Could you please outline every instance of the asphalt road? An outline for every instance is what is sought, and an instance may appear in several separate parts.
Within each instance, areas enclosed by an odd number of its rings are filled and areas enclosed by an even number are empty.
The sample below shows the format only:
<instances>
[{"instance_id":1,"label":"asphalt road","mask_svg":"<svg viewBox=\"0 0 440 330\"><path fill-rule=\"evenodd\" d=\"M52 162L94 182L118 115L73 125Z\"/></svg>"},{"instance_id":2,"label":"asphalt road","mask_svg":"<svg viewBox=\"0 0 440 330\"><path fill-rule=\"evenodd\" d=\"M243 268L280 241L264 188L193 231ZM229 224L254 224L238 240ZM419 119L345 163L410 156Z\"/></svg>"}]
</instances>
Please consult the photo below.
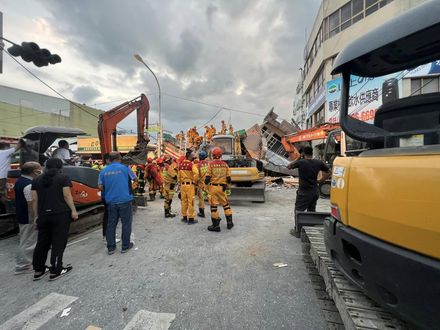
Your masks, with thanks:
<instances>
[{"instance_id":1,"label":"asphalt road","mask_svg":"<svg viewBox=\"0 0 440 330\"><path fill-rule=\"evenodd\" d=\"M76 238L68 244L64 261L72 264L74 268L71 274L54 282L43 281L31 282L32 274L13 276L16 237L0 241L0 329L11 328L10 324L16 324L17 330L23 322L43 324L45 329L85 329L91 325L105 329L128 329L157 328L158 316L146 312L169 313L167 324L174 318L169 329L323 329L327 326L312 287L310 279L303 261L300 241L289 234L292 223L295 190L268 190L268 201L263 204L245 203L233 206L235 227L227 231L225 221L221 222L222 233L207 232L206 228L210 223L209 219L200 219L198 224L191 226L180 223L179 218L163 219L162 199L149 203L145 209L139 209L135 216L133 231L135 235L135 249L123 254L117 253L108 257L99 229ZM328 210L328 201L319 201L319 210ZM278 262L286 263L287 267L277 268L272 265ZM71 308L69 315L61 317L62 312L67 307ZM177 210L176 200L173 209ZM52 293L59 294L45 297Z\"/></svg>"}]
</instances>

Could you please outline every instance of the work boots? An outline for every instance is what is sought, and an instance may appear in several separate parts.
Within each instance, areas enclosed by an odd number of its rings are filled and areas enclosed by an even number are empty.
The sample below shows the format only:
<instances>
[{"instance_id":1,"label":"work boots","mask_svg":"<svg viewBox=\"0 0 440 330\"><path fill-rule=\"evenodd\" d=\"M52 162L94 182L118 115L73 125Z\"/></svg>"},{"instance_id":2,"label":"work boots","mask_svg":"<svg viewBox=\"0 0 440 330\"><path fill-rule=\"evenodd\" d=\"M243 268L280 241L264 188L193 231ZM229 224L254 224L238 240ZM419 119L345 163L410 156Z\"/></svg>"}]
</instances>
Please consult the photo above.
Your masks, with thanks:
<instances>
[{"instance_id":1,"label":"work boots","mask_svg":"<svg viewBox=\"0 0 440 330\"><path fill-rule=\"evenodd\" d=\"M205 215L204 208L199 208L199 213L196 215L200 217L205 218Z\"/></svg>"},{"instance_id":2,"label":"work boots","mask_svg":"<svg viewBox=\"0 0 440 330\"><path fill-rule=\"evenodd\" d=\"M188 220L187 216L183 216L181 220L181 222L187 223L188 221Z\"/></svg>"},{"instance_id":3,"label":"work boots","mask_svg":"<svg viewBox=\"0 0 440 330\"><path fill-rule=\"evenodd\" d=\"M234 225L232 221L232 215L227 215L226 217L227 225L227 229L232 229L232 228Z\"/></svg>"},{"instance_id":4,"label":"work boots","mask_svg":"<svg viewBox=\"0 0 440 330\"><path fill-rule=\"evenodd\" d=\"M176 216L176 214L175 214L170 210L172 209L165 209L165 218L171 218Z\"/></svg>"},{"instance_id":5,"label":"work boots","mask_svg":"<svg viewBox=\"0 0 440 330\"><path fill-rule=\"evenodd\" d=\"M193 218L189 218L188 223L188 225L190 225L198 223L198 221Z\"/></svg>"},{"instance_id":6,"label":"work boots","mask_svg":"<svg viewBox=\"0 0 440 330\"><path fill-rule=\"evenodd\" d=\"M219 232L221 231L220 227L219 223L220 224L221 219L212 219L212 225L207 227L209 231Z\"/></svg>"}]
</instances>

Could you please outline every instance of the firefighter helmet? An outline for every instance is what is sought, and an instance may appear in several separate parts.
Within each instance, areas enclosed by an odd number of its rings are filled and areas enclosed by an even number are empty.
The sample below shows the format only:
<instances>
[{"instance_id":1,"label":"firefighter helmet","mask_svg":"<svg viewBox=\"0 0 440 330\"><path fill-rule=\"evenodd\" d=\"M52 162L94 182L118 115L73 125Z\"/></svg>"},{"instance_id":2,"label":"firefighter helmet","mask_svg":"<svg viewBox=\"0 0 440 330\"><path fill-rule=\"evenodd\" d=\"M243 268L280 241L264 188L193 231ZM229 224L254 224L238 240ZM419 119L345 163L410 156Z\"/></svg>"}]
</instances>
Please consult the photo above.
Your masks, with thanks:
<instances>
[{"instance_id":1,"label":"firefighter helmet","mask_svg":"<svg viewBox=\"0 0 440 330\"><path fill-rule=\"evenodd\" d=\"M219 157L220 159L222 155L222 151L221 148L217 147L214 147L212 150L212 154L213 158L219 159Z\"/></svg>"},{"instance_id":2,"label":"firefighter helmet","mask_svg":"<svg viewBox=\"0 0 440 330\"><path fill-rule=\"evenodd\" d=\"M207 157L208 156L206 151L203 150L199 152L199 159L202 160L206 159Z\"/></svg>"}]
</instances>

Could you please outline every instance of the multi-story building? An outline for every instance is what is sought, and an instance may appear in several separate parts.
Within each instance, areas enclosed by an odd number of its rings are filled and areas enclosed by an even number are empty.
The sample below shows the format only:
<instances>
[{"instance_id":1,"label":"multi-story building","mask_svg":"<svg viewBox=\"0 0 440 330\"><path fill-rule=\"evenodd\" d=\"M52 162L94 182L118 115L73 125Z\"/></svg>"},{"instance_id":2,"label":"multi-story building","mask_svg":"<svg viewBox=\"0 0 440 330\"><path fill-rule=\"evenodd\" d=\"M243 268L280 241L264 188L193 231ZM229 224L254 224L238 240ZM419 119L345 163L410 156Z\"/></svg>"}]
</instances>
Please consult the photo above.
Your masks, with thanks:
<instances>
[{"instance_id":1,"label":"multi-story building","mask_svg":"<svg viewBox=\"0 0 440 330\"><path fill-rule=\"evenodd\" d=\"M301 128L310 128L330 120L326 110L326 86L328 82L339 77L331 75L333 62L339 52L348 44L355 39L403 12L427 0L323 0L319 9L304 51L304 57L303 80L301 86L303 93L304 108L294 106L294 111L301 111L301 114L295 113L294 118L305 117L304 123ZM424 86L424 88L419 88L419 92L439 90L439 84L438 77L429 76L430 81L424 82L422 77L414 77L403 82L403 94L417 91L417 86Z\"/></svg>"},{"instance_id":2,"label":"multi-story building","mask_svg":"<svg viewBox=\"0 0 440 330\"><path fill-rule=\"evenodd\" d=\"M70 127L75 127L80 128L92 136L97 136L97 128L98 118L101 111L84 105L76 104L70 102L64 99L41 94L5 86L0 86L0 136L6 138L19 138L28 128L39 125Z\"/></svg>"}]
</instances>

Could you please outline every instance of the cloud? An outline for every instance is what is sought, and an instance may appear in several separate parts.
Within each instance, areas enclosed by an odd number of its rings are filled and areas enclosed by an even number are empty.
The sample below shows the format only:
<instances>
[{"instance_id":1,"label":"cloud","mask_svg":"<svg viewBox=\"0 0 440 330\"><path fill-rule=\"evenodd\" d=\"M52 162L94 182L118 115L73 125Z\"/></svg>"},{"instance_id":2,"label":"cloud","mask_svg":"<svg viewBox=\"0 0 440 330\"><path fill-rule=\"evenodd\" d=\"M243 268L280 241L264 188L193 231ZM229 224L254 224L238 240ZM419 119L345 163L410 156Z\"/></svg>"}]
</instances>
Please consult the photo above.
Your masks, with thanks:
<instances>
[{"instance_id":1,"label":"cloud","mask_svg":"<svg viewBox=\"0 0 440 330\"><path fill-rule=\"evenodd\" d=\"M5 10L9 16L4 31L13 31L24 40L38 37L29 33L41 28L40 34L48 48L61 55L63 62L54 66L35 70L39 74L44 72L46 81L78 102L97 103L121 99L129 99L148 92L151 105L150 122L157 121L158 100L156 83L150 72L132 57L134 53L140 54L156 74L162 88L162 120L168 129L176 132L194 125L201 125L212 117L219 109L168 96L168 94L212 104L250 111L264 116L273 105L280 116L289 120L292 110L292 102L299 73L298 69L303 63L302 57L305 41L304 32L313 22L320 0L246 0L224 1L215 0L177 1L132 0L122 3L118 0L106 0L104 6L101 1L35 0L16 1L6 0ZM221 111L216 121L232 119L236 128L248 128L263 117L227 111ZM4 80L8 79L16 86L32 86L23 80L23 75L17 67L15 72L3 74ZM35 81L33 87L41 93L45 88ZM124 124L134 128L136 123L132 120ZM102 106L107 109L119 103Z\"/></svg>"},{"instance_id":2,"label":"cloud","mask_svg":"<svg viewBox=\"0 0 440 330\"><path fill-rule=\"evenodd\" d=\"M91 86L80 86L73 89L73 96L74 100L84 104L89 103L90 103L94 100L99 96L101 95L100 91L95 88Z\"/></svg>"},{"instance_id":3,"label":"cloud","mask_svg":"<svg viewBox=\"0 0 440 330\"><path fill-rule=\"evenodd\" d=\"M214 18L215 15L218 10L218 7L212 4L209 4L206 9L206 15L207 21L209 26L212 27Z\"/></svg>"},{"instance_id":4,"label":"cloud","mask_svg":"<svg viewBox=\"0 0 440 330\"><path fill-rule=\"evenodd\" d=\"M189 30L186 30L181 34L179 43L173 49L168 52L167 57L168 62L175 71L179 74L183 74L196 67L196 63L198 58L201 54L203 50L203 45L199 37L193 32Z\"/></svg>"}]
</instances>

